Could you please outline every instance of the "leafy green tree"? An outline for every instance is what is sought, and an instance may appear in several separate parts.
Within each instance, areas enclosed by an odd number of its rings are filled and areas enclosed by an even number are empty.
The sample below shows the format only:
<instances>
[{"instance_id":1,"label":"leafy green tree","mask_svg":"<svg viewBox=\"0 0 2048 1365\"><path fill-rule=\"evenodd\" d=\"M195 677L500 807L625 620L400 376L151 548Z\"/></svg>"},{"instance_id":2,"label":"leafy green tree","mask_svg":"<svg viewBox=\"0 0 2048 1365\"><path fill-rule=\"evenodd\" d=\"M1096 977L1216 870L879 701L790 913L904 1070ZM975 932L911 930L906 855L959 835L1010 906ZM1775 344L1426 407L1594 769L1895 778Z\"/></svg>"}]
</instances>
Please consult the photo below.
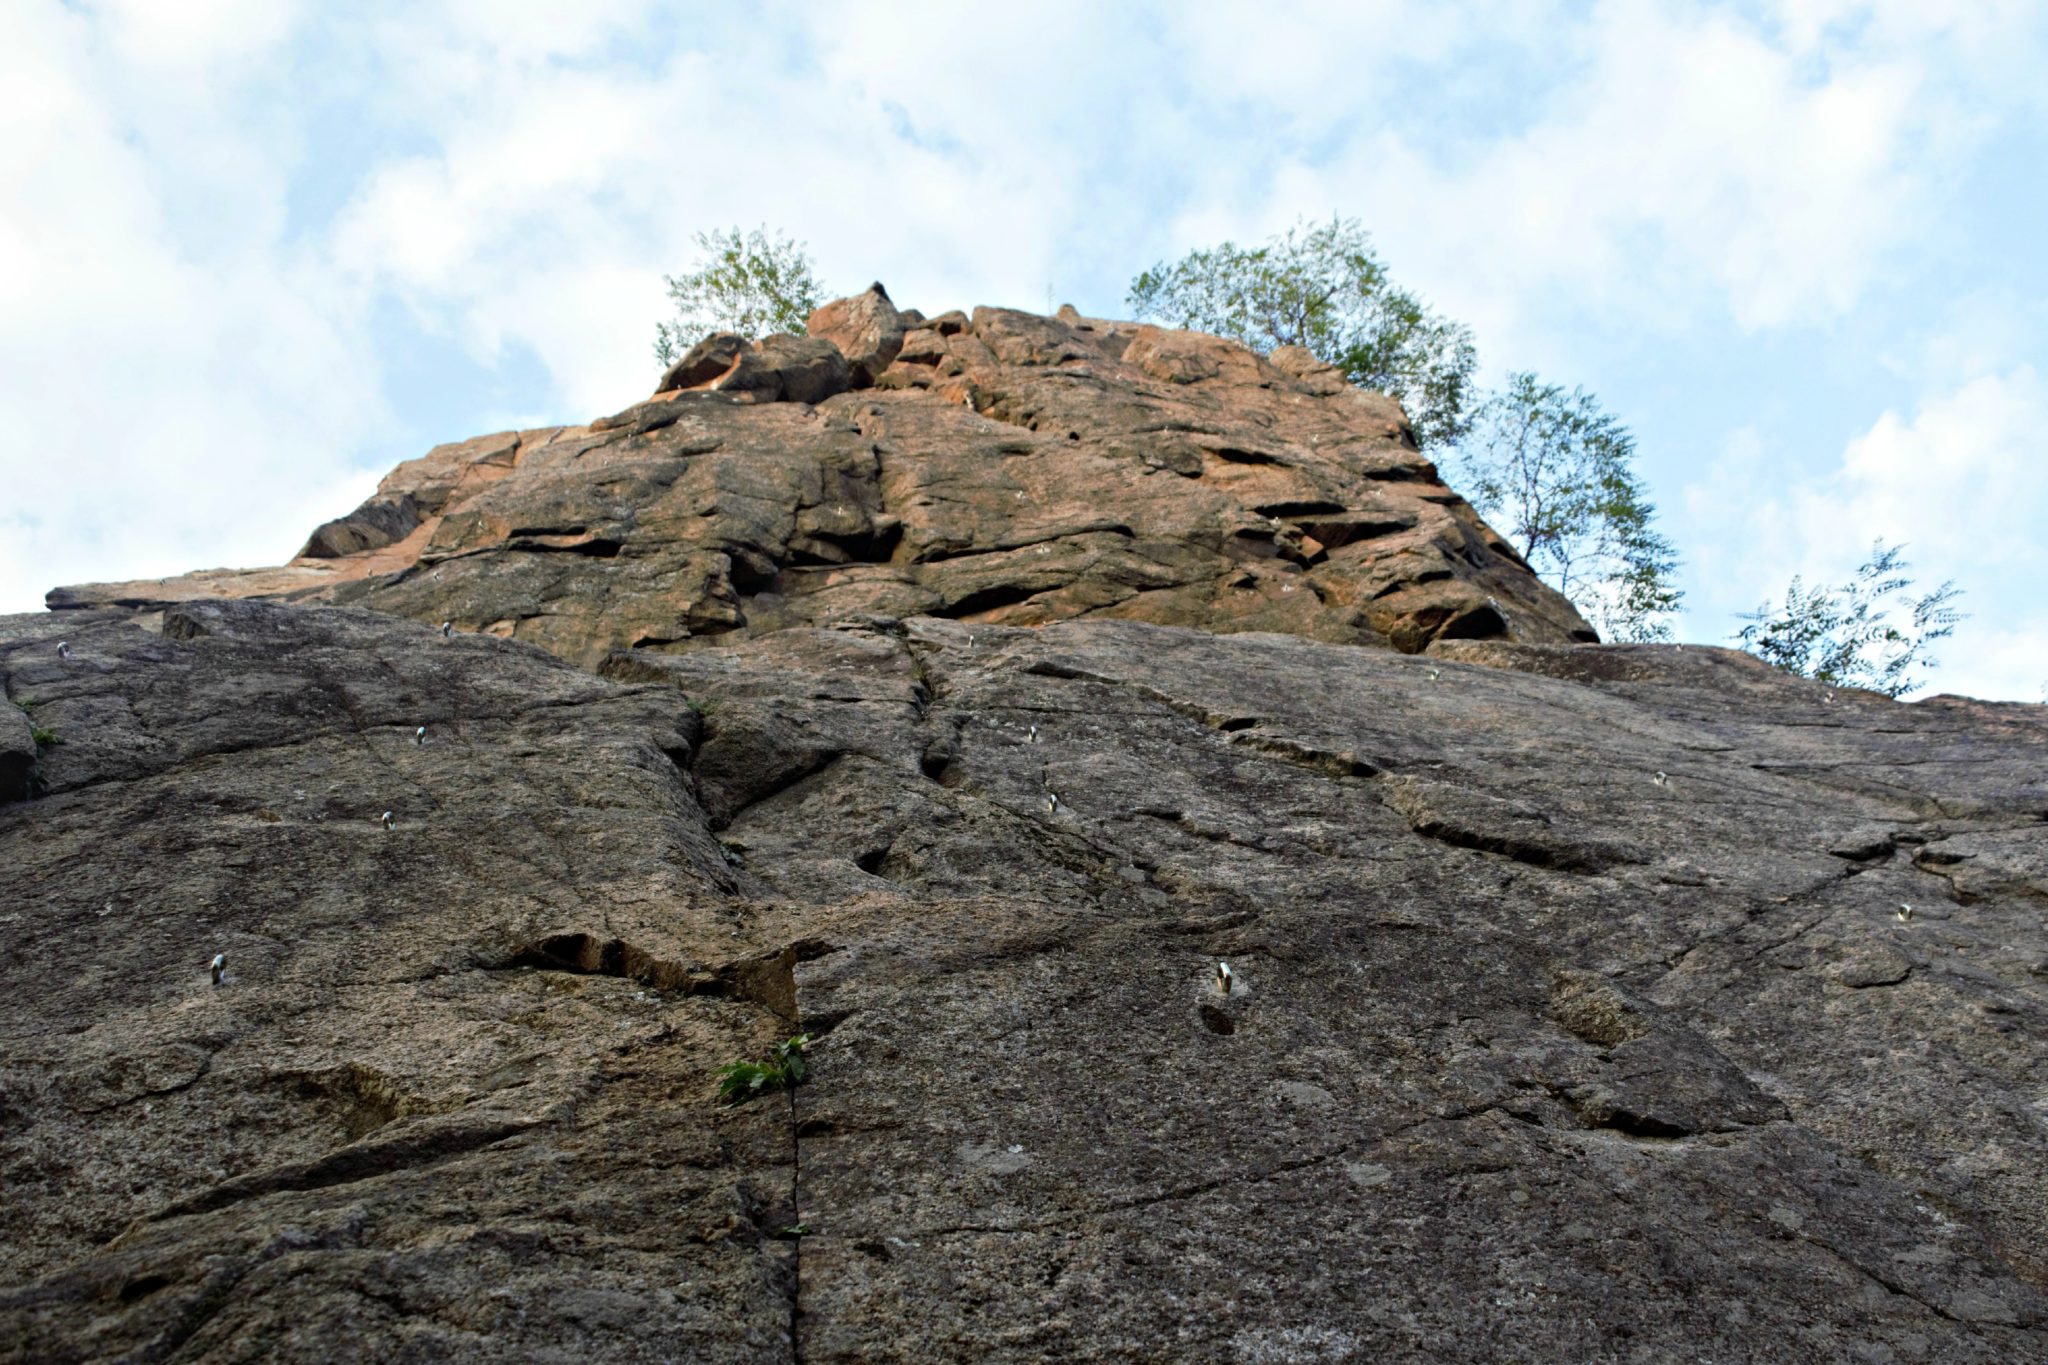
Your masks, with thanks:
<instances>
[{"instance_id":1,"label":"leafy green tree","mask_svg":"<svg viewBox=\"0 0 2048 1365\"><path fill-rule=\"evenodd\" d=\"M700 267L685 275L663 277L676 311L673 321L658 322L654 353L661 367L669 366L708 333L727 330L752 338L778 332L802 332L809 315L823 302L821 287L812 272L812 263L800 244L786 237L771 237L764 227L745 233L737 228L694 235L702 254Z\"/></svg>"},{"instance_id":2,"label":"leafy green tree","mask_svg":"<svg viewBox=\"0 0 2048 1365\"><path fill-rule=\"evenodd\" d=\"M1472 499L1489 518L1504 518L1530 567L1575 600L1609 640L1671 639L1669 620L1682 596L1670 581L1679 563L1672 545L1653 528L1654 510L1631 466L1633 439L1584 390L1565 391L1526 374L1511 374L1507 388L1475 402L1476 351L1468 328L1432 313L1413 295L1394 287L1357 222L1335 217L1328 224L1299 225L1255 248L1225 242L1139 274L1127 300L1139 315L1223 335L1259 350L1292 343L1341 368L1354 384L1390 393L1405 405L1423 448L1451 448Z\"/></svg>"},{"instance_id":3,"label":"leafy green tree","mask_svg":"<svg viewBox=\"0 0 2048 1365\"><path fill-rule=\"evenodd\" d=\"M1741 618L1749 623L1735 637L1742 648L1787 671L1837 686L1862 688L1896 697L1923 684L1915 670L1932 670L1938 663L1927 650L1933 642L1948 637L1965 616L1951 605L1961 593L1952 580L1925 594L1913 596L1902 546L1888 546L1880 539L1873 542L1871 554L1850 581L1838 587L1806 586L1800 576L1792 578L1782 605L1774 610L1768 602Z\"/></svg>"},{"instance_id":4,"label":"leafy green tree","mask_svg":"<svg viewBox=\"0 0 2048 1365\"><path fill-rule=\"evenodd\" d=\"M1477 354L1468 328L1431 312L1416 296L1394 287L1357 221L1334 217L1327 225L1300 224L1258 246L1247 248L1228 242L1143 271L1133 280L1127 300L1138 316L1230 338L1261 352L1280 345L1298 345L1342 369L1353 384L1389 393L1405 406L1423 448L1455 440L1464 429L1465 407Z\"/></svg>"},{"instance_id":5,"label":"leafy green tree","mask_svg":"<svg viewBox=\"0 0 2048 1365\"><path fill-rule=\"evenodd\" d=\"M1541 383L1533 373L1512 373L1505 388L1485 397L1454 457L1455 477L1483 516L1503 528L1529 566L1577 604L1607 640L1658 641L1671 639L1669 619L1683 596L1670 582L1679 562L1671 544L1653 528L1654 511L1632 466L1634 441L1627 428L1585 391Z\"/></svg>"}]
</instances>

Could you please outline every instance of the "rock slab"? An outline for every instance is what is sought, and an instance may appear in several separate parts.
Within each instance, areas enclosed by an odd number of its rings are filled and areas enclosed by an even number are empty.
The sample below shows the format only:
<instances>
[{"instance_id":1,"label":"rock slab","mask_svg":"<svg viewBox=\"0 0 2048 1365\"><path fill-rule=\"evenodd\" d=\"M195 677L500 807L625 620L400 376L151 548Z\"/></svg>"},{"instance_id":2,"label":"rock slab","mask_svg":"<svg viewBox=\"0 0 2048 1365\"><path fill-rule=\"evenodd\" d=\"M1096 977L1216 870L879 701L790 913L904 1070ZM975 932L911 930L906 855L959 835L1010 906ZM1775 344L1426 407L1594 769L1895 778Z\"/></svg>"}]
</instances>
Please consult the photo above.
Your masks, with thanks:
<instances>
[{"instance_id":1,"label":"rock slab","mask_svg":"<svg viewBox=\"0 0 2048 1365\"><path fill-rule=\"evenodd\" d=\"M69 659L51 654L48 617L0 619L0 682L66 740L45 755L46 795L0 806L8 949L0 958L0 1356L23 1359L1013 1360L2021 1360L2047 1357L2048 741L2044 708L1836 693L1716 649L1462 644L1425 659L1273 632L1226 635L1107 618L1022 627L872 615L691 652L616 650L593 676L526 644L350 609L204 601L66 615ZM716 1069L802 1029L815 1037L808 1083L733 1110L715 1102Z\"/></svg>"}]
</instances>

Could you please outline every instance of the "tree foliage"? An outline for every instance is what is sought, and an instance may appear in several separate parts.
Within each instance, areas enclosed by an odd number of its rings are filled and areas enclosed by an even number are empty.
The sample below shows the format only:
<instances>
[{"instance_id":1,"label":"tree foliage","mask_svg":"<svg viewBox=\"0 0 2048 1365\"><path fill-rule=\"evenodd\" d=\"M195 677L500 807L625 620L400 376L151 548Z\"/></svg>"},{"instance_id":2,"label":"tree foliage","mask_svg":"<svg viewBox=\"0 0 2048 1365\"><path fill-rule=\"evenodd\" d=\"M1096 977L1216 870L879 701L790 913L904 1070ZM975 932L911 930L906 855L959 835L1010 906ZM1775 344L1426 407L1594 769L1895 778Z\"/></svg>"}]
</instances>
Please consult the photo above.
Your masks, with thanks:
<instances>
[{"instance_id":1,"label":"tree foliage","mask_svg":"<svg viewBox=\"0 0 2048 1365\"><path fill-rule=\"evenodd\" d=\"M1634 442L1627 428L1582 389L1565 390L1521 371L1479 405L1454 457L1458 481L1480 512L1504 530L1529 566L1579 605L1607 640L1654 641L1671 639L1669 619L1683 596L1670 582L1679 562L1671 544L1653 528L1654 511L1632 466Z\"/></svg>"},{"instance_id":2,"label":"tree foliage","mask_svg":"<svg viewBox=\"0 0 2048 1365\"><path fill-rule=\"evenodd\" d=\"M736 228L694 235L702 255L697 269L684 275L663 277L676 311L672 321L658 322L654 354L665 368L707 334L718 331L735 332L751 338L778 332L803 332L807 318L822 303L822 291L802 245L784 236L771 237L764 227L746 233Z\"/></svg>"},{"instance_id":3,"label":"tree foliage","mask_svg":"<svg viewBox=\"0 0 2048 1365\"><path fill-rule=\"evenodd\" d=\"M1298 345L1341 368L1353 384L1389 393L1403 403L1424 448L1454 440L1462 431L1476 352L1469 329L1430 311L1416 296L1394 287L1357 221L1334 217L1327 225L1299 224L1262 245L1248 248L1227 242L1145 270L1133 280L1127 300L1138 316L1231 338L1262 352L1279 345Z\"/></svg>"},{"instance_id":4,"label":"tree foliage","mask_svg":"<svg viewBox=\"0 0 2048 1365\"><path fill-rule=\"evenodd\" d=\"M1879 538L1851 581L1838 587L1806 586L1800 577L1793 577L1781 606L1775 609L1767 602L1741 618L1749 623L1735 636L1741 647L1779 668L1829 684L1867 689L1896 697L1921 685L1918 670L1931 670L1938 663L1928 651L1932 643L1949 636L1964 616L1952 605L1961 592L1952 581L1916 597L1901 546L1888 546Z\"/></svg>"}]
</instances>

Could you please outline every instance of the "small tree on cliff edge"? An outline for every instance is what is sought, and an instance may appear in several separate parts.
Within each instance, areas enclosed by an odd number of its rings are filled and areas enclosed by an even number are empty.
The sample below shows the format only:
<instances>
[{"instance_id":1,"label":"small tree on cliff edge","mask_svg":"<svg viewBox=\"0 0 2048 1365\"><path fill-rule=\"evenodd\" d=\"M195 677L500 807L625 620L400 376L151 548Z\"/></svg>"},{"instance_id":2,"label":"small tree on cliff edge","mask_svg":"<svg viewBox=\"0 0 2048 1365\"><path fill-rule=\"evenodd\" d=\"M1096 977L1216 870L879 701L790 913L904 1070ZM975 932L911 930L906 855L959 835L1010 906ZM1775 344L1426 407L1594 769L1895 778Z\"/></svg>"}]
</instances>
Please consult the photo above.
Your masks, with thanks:
<instances>
[{"instance_id":1,"label":"small tree on cliff edge","mask_svg":"<svg viewBox=\"0 0 2048 1365\"><path fill-rule=\"evenodd\" d=\"M1454 440L1461 432L1476 353L1469 329L1429 311L1416 296L1395 288L1371 249L1369 237L1355 220L1336 218L1323 225L1300 224L1260 246L1247 248L1228 242L1143 271L1131 284L1128 301L1138 316L1230 338L1261 352L1279 345L1298 345L1344 370L1351 383L1391 394L1404 404L1423 448Z\"/></svg>"},{"instance_id":2,"label":"small tree on cliff edge","mask_svg":"<svg viewBox=\"0 0 2048 1365\"><path fill-rule=\"evenodd\" d=\"M1895 698L1922 684L1914 670L1934 668L1938 662L1927 653L1930 643L1949 636L1964 616L1951 605L1960 593L1951 580L1923 595L1913 597L1902 546L1887 546L1881 539L1874 542L1870 556L1848 583L1836 588L1806 587L1799 577L1792 578L1781 607L1774 609L1767 603L1740 619L1748 622L1735 637L1742 648L1785 670L1829 684L1873 690Z\"/></svg>"},{"instance_id":3,"label":"small tree on cliff edge","mask_svg":"<svg viewBox=\"0 0 2048 1365\"><path fill-rule=\"evenodd\" d=\"M702 254L699 268L685 275L663 277L676 311L673 321L658 322L654 353L661 367L670 365L710 332L728 331L752 338L778 332L803 332L807 318L822 303L822 289L813 274L811 261L800 244L786 237L771 237L764 227L743 233L738 227L694 235Z\"/></svg>"},{"instance_id":4,"label":"small tree on cliff edge","mask_svg":"<svg viewBox=\"0 0 2048 1365\"><path fill-rule=\"evenodd\" d=\"M1506 532L1527 564L1580 607L1608 641L1664 641L1672 637L1669 619L1683 595L1670 584L1678 562L1673 546L1652 527L1654 512L1632 467L1633 439L1625 427L1582 388L1568 392L1527 372L1510 374L1507 386L1482 402L1454 457L1457 481L1482 514Z\"/></svg>"},{"instance_id":5,"label":"small tree on cliff edge","mask_svg":"<svg viewBox=\"0 0 2048 1365\"><path fill-rule=\"evenodd\" d=\"M1474 404L1476 352L1469 329L1430 312L1413 294L1394 288L1357 222L1335 217L1327 225L1298 226L1254 249L1228 242L1146 270L1133 281L1128 300L1139 315L1222 335L1261 351L1292 343L1341 368L1353 384L1389 393L1405 405L1425 451L1451 450L1475 504L1489 517L1506 516L1529 567L1576 601L1609 640L1670 639L1668 620L1682 596L1670 583L1678 563L1672 545L1652 528L1654 513L1630 464L1634 445L1626 430L1580 389L1567 394L1528 375L1512 375L1507 388Z\"/></svg>"}]
</instances>

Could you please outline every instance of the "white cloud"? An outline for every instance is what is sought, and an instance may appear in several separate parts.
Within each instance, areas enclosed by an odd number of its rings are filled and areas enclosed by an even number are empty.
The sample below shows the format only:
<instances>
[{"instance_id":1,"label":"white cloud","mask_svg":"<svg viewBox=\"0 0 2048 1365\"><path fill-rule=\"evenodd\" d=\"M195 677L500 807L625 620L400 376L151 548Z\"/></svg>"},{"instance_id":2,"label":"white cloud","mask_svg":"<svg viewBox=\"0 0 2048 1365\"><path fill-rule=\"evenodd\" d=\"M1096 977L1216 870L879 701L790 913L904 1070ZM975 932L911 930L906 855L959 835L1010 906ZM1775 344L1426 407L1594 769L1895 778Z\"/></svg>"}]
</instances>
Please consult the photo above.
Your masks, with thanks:
<instances>
[{"instance_id":1,"label":"white cloud","mask_svg":"<svg viewBox=\"0 0 2048 1365\"><path fill-rule=\"evenodd\" d=\"M1452 310L1495 324L1488 334L1529 330L1527 311L1541 312L1550 327L1577 312L1675 332L1705 311L1727 313L1748 330L1831 319L1852 308L1878 278L1888 254L1930 226L1954 148L1970 129L1931 88L1920 60L1886 51L1819 70L1726 13L1609 2L1588 25L1586 58L1521 125L1453 157L1395 130L1357 140L1335 164L1293 166L1282 177L1286 198L1306 201L1318 195L1380 223L1383 242L1401 267L1443 284L1434 290Z\"/></svg>"},{"instance_id":2,"label":"white cloud","mask_svg":"<svg viewBox=\"0 0 2048 1365\"><path fill-rule=\"evenodd\" d=\"M1946 693L1983 698L2048 704L2048 622L2039 621L2011 624L1978 622L1966 622L1958 631L1957 639L1943 642L1936 652L1942 666L1930 676L1927 694Z\"/></svg>"},{"instance_id":3,"label":"white cloud","mask_svg":"<svg viewBox=\"0 0 2048 1365\"><path fill-rule=\"evenodd\" d=\"M2005 99L2039 99L2036 59L2041 42L2048 37L2048 15L2035 0L1973 0L1968 4L1942 4L1919 0L1778 0L1770 15L1788 47L1803 56L1827 59L1880 47L1894 50L1937 49L1945 61L1971 72L1973 83L1985 88L2001 88Z\"/></svg>"},{"instance_id":4,"label":"white cloud","mask_svg":"<svg viewBox=\"0 0 2048 1365\"><path fill-rule=\"evenodd\" d=\"M349 336L348 305L288 253L265 241L262 225L278 222L274 188L261 176L241 188L214 179L219 231L188 240L149 140L157 131L211 125L216 154L200 172L264 159L260 139L236 140L218 106L191 107L191 86L181 78L161 121L151 122L148 91L122 90L123 68L104 61L108 31L64 10L14 7L0 18L0 45L32 80L1 80L0 201L0 365L8 415L8 495L0 522L0 609L31 610L54 584L237 562L276 562L309 527L280 521L348 473L340 455L382 418L374 368ZM202 42L168 54L182 64L207 60ZM238 40L226 60L246 63L250 50Z\"/></svg>"},{"instance_id":5,"label":"white cloud","mask_svg":"<svg viewBox=\"0 0 2048 1365\"><path fill-rule=\"evenodd\" d=\"M2037 582L2048 569L2048 546L2037 533L2040 510L2048 505L2048 461L2041 460L2040 433L2048 427L2048 387L2030 366L1983 377L1922 403L1909 420L1890 410L1846 447L1839 472L1822 487L1801 490L1792 504L1795 530L1810 556L1839 558L1876 535L1909 542L1925 564L1966 566L1982 577L2024 574Z\"/></svg>"},{"instance_id":6,"label":"white cloud","mask_svg":"<svg viewBox=\"0 0 2048 1365\"><path fill-rule=\"evenodd\" d=\"M1478 330L1488 356L1538 368L1573 358L1562 336L1590 326L1673 337L1725 317L1746 331L1832 326L1870 298L1901 291L1900 265L1953 226L1954 196L1979 146L2021 111L2048 106L2030 72L2048 60L2048 11L2037 5L1936 6L1811 0L1756 19L1732 8L1602 0L1589 15L1536 6L1431 11L1390 22L1375 44L1345 32L1326 45L1297 41L1305 94L1290 102L1280 84L1203 66L1200 78L1227 95L1265 100L1239 112L1261 131L1303 132L1222 159L1240 169L1185 204L1171 234L1178 250L1227 237L1260 238L1301 214L1353 214L1370 226L1396 276ZM1268 46L1234 31L1249 72L1267 71ZM1355 58L1348 87L1321 82L1332 52ZM1415 58L1410 32L1433 65L1423 76L1389 58Z\"/></svg>"},{"instance_id":7,"label":"white cloud","mask_svg":"<svg viewBox=\"0 0 2048 1365\"><path fill-rule=\"evenodd\" d=\"M942 308L994 301L1039 302L1044 285L1072 275L1060 245L1101 231L1080 196L1099 175L1095 114L1060 97L1069 78L1049 85L1044 72L1080 62L1107 87L1117 58L1079 41L1090 9L1013 15L949 8L914 14L892 10L818 19L804 62L768 68L675 49L628 71L583 68L540 43L490 57L507 98L480 100L434 116L431 149L379 168L345 211L335 233L337 259L368 287L389 289L483 360L517 344L539 355L573 417L614 409L638 397L652 377L649 342L662 308L660 274L688 266L698 230L763 222L811 244L826 282L855 290L880 273L901 302ZM428 22L385 27L379 44L404 55L404 70L464 72L470 34ZM973 71L973 98L937 98L965 92L961 72Z\"/></svg>"},{"instance_id":8,"label":"white cloud","mask_svg":"<svg viewBox=\"0 0 2048 1365\"><path fill-rule=\"evenodd\" d=\"M1998 371L2014 357L2040 353L2038 338L2048 338L2048 297L2027 299L2008 287L1978 288L1946 302L1945 317L1933 326L1895 338L1898 346L1876 357L1881 366L1920 392L1960 388L1963 383Z\"/></svg>"},{"instance_id":9,"label":"white cloud","mask_svg":"<svg viewBox=\"0 0 2048 1365\"><path fill-rule=\"evenodd\" d=\"M291 0L181 0L174 6L155 0L100 0L91 7L104 22L95 29L124 66L153 75L216 79L231 72L241 75L250 64L262 61L286 39L299 20L299 5Z\"/></svg>"},{"instance_id":10,"label":"white cloud","mask_svg":"<svg viewBox=\"0 0 2048 1365\"><path fill-rule=\"evenodd\" d=\"M1974 379L1922 403L1908 416L1889 410L1845 446L1838 467L1822 476L1786 485L1784 463L1756 430L1745 428L1732 435L1709 479L1694 483L1684 493L1684 514L1703 548L1692 568L1694 580L1709 583L1711 600L1694 606L1741 610L1778 596L1795 573L1810 583L1844 583L1867 556L1874 539L1903 545L1919 592L1952 579L1965 593L1958 605L1971 616L1937 654L1949 664L1933 679L1936 689L2036 701L2042 676L2048 678L2048 650L2034 647L2048 638L2048 611L2033 587L2048 580L2048 544L2038 532L2043 509L2048 507L2048 463L2040 458L2039 434L2048 427L2048 384L2029 366Z\"/></svg>"}]
</instances>

